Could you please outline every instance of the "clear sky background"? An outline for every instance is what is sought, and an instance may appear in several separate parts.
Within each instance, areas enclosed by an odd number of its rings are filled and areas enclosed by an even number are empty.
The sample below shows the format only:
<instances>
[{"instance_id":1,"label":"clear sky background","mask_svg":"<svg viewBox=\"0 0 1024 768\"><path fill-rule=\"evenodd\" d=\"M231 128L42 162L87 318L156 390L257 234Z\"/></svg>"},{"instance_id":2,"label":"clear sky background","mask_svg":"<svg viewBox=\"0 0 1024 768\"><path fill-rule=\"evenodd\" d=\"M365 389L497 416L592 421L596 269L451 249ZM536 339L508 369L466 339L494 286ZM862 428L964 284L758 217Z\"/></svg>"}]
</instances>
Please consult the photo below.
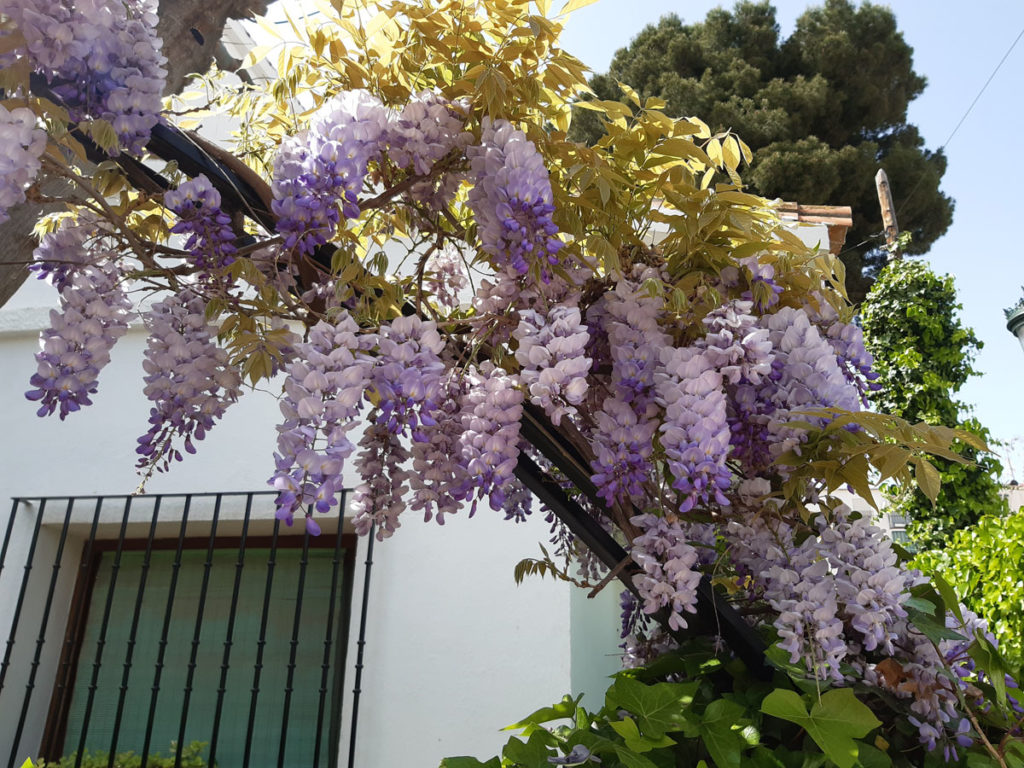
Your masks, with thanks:
<instances>
[{"instance_id":1,"label":"clear sky background","mask_svg":"<svg viewBox=\"0 0 1024 768\"><path fill-rule=\"evenodd\" d=\"M985 344L975 364L981 375L974 377L960 393L960 398L974 407L977 416L1006 446L996 451L1010 459L1017 480L1024 483L1024 350L1006 328L1002 310L1021 298L1024 279L1024 71L1024 38L1016 46L946 148L948 167L941 188L956 201L953 225L925 257L939 274L954 274L963 309L962 318ZM914 51L914 69L929 80L925 92L909 106L909 121L919 127L929 149L935 150L944 143L1024 26L1024 0L978 0L968 3L945 0L895 0L887 4L895 11L899 28ZM689 22L700 21L710 9L733 4L702 0L601 0L570 15L562 40L564 47L597 72L605 72L616 50L625 46L643 27L672 12ZM782 37L789 37L798 16L815 3L804 0L775 0ZM1003 479L1011 478L1008 466Z\"/></svg>"}]
</instances>

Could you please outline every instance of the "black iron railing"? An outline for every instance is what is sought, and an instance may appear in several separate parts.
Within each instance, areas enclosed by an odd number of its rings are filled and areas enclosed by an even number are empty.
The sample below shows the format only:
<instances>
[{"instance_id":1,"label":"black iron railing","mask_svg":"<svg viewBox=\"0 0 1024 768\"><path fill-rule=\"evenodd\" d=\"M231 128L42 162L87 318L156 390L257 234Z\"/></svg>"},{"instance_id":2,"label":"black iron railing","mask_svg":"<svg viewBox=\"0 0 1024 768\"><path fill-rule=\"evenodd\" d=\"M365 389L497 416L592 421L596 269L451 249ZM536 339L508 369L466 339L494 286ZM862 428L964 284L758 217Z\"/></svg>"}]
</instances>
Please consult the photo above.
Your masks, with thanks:
<instances>
[{"instance_id":1,"label":"black iron railing","mask_svg":"<svg viewBox=\"0 0 1024 768\"><path fill-rule=\"evenodd\" d=\"M107 766L114 766L118 754L133 751L145 767L157 753L180 765L192 742L202 742L200 753L205 763L255 768L293 764L336 767L340 740L341 702L355 549L353 536L344 534L342 512L319 521L324 533L317 537L283 528L273 514L272 493L221 493L114 497L15 498L0 544L0 713L0 765L16 768L28 757L54 760L73 754L76 768L91 754L105 753Z\"/></svg>"}]
</instances>

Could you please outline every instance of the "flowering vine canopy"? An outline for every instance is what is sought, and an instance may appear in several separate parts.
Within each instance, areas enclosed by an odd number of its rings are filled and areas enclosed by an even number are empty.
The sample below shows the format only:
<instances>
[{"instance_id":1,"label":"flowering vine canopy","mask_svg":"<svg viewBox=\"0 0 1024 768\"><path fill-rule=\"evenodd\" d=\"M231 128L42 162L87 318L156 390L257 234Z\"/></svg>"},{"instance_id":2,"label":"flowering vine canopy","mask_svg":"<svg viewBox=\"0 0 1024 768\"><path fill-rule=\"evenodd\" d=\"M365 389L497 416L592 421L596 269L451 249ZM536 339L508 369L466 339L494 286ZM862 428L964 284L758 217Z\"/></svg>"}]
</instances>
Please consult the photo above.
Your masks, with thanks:
<instances>
[{"instance_id":1,"label":"flowering vine canopy","mask_svg":"<svg viewBox=\"0 0 1024 768\"><path fill-rule=\"evenodd\" d=\"M770 202L743 192L738 172L751 153L737 135L711 132L698 118L672 119L622 84L633 105L587 99L583 65L557 45L562 21L544 0L431 0L325 4L284 39L251 51L248 64L274 56L279 77L265 86L208 75L206 103L177 113L161 102L163 62L151 0L0 0L2 211L25 200L61 203L61 212L41 220L33 270L59 292L27 392L41 416L69 417L103 393L101 373L113 346L133 322L148 328L142 384L152 412L136 449L142 480L190 454L247 388L269 378L280 393L277 451L266 466L280 518L318 532L316 517L338 505L346 461L360 477L353 508L356 531L387 539L412 515L442 524L452 515L548 516L553 554L520 565L591 586L622 579L625 665L640 665L685 641L711 594L762 644L776 689L758 699L760 715L801 724L826 758L842 766L949 761L1022 766L1020 706L985 623L961 607L949 589L907 568L883 532L835 498L841 487L871 498L869 479L912 478L934 499L938 475L924 454L950 457L951 432L863 411L875 376L843 291L842 263L784 230ZM634 761L592 739L560 743L546 730L545 763ZM608 132L593 148L566 140L570 119L579 108L600 112ZM209 112L231 115L238 129L227 150L187 130ZM574 509L626 554L617 564L586 546L564 510ZM536 509L522 467L534 467L567 503ZM632 743L634 757L671 731L642 720ZM714 653L721 661L734 651L725 638ZM720 768L733 761L707 743Z\"/></svg>"}]
</instances>

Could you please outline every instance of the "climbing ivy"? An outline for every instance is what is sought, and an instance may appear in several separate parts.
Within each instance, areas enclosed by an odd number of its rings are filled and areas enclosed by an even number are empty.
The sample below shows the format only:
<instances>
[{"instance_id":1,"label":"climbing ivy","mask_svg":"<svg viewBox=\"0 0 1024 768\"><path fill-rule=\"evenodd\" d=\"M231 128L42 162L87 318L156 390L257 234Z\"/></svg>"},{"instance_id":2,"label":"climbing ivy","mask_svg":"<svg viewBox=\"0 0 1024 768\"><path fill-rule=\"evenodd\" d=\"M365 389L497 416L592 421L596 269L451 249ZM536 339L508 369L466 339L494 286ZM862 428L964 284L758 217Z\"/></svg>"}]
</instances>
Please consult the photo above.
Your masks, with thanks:
<instances>
[{"instance_id":1,"label":"climbing ivy","mask_svg":"<svg viewBox=\"0 0 1024 768\"><path fill-rule=\"evenodd\" d=\"M872 398L875 409L910 421L963 428L987 442L991 439L988 430L969 414L969 408L954 396L975 371L974 362L982 344L971 329L963 325L958 317L959 305L952 276L937 276L923 260L894 260L882 270L863 306L861 315L866 345L874 357L879 388ZM999 496L998 476L1003 469L994 455L962 444L956 448L975 463L964 466L941 460L935 461L943 483L934 504L917 489L891 490L891 511L911 518L908 532L916 549L923 550L942 545L958 530L977 522L983 515L1004 515L1007 511L1006 501Z\"/></svg>"}]
</instances>

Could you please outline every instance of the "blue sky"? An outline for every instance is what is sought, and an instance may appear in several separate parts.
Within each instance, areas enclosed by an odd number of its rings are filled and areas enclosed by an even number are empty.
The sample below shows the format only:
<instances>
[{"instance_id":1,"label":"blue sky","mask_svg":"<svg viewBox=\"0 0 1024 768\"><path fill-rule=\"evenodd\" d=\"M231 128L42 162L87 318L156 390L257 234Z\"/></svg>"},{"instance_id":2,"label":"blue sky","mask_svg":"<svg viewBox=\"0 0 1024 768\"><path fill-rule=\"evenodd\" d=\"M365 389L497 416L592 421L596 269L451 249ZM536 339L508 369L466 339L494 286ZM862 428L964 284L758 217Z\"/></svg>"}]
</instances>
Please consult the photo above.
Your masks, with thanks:
<instances>
[{"instance_id":1,"label":"blue sky","mask_svg":"<svg viewBox=\"0 0 1024 768\"><path fill-rule=\"evenodd\" d=\"M982 372L959 393L997 438L1012 443L998 452L1010 458L1018 480L1024 483L1024 350L1006 329L1002 309L1018 301L1024 281L1024 238L1019 227L1024 220L1024 160L1021 145L1024 122L1024 43L1021 39L945 150L950 163L941 187L957 201L953 225L925 257L937 272L954 274L963 308L962 317L984 343L975 368ZM970 4L945 0L898 0L889 4L908 43L914 48L914 69L929 80L927 89L909 108L909 120L920 128L930 150L942 146L1011 44L1024 28L1024 3L1019 0L976 0ZM616 49L623 47L646 25L673 11L688 22L701 20L709 9L732 2L649 0L603 0L572 13L562 38L563 46L595 71L605 71ZM801 12L814 3L775 0L782 35L788 36Z\"/></svg>"}]
</instances>

